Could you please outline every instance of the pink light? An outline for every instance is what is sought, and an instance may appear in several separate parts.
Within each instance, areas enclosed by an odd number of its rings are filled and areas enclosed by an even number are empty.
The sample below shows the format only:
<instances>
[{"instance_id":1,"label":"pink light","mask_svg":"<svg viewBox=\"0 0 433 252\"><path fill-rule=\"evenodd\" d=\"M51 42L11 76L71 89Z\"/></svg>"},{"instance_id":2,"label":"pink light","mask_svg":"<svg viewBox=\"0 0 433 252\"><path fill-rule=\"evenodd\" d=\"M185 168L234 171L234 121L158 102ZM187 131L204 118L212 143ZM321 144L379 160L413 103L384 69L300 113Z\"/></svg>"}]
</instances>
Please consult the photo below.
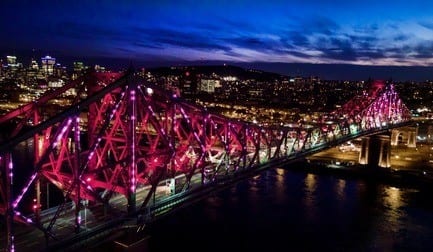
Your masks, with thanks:
<instances>
[{"instance_id":1,"label":"pink light","mask_svg":"<svg viewBox=\"0 0 433 252\"><path fill-rule=\"evenodd\" d=\"M15 252L14 241L14 237L12 234L11 239L11 244L12 242L11 248L11 252Z\"/></svg>"},{"instance_id":2,"label":"pink light","mask_svg":"<svg viewBox=\"0 0 433 252\"><path fill-rule=\"evenodd\" d=\"M131 155L130 174L130 185L131 183L130 189L132 193L135 193L136 185L136 166L135 162L136 154L135 146L136 142L135 137L136 137L135 133L136 123L135 125L136 115L136 98L135 93L136 93L135 89L134 89L130 91L131 96L130 98L132 110L131 121L131 126L133 130L132 134L131 149ZM155 115L150 105L148 107L152 113L154 117ZM151 95L152 94L148 91L152 89L147 89L149 95Z\"/></svg>"},{"instance_id":3,"label":"pink light","mask_svg":"<svg viewBox=\"0 0 433 252\"><path fill-rule=\"evenodd\" d=\"M23 197L36 177L37 175L37 173L34 173L31 177L29 181L25 187L23 189L21 193L14 202L13 205L13 206L15 209Z\"/></svg>"},{"instance_id":4,"label":"pink light","mask_svg":"<svg viewBox=\"0 0 433 252\"><path fill-rule=\"evenodd\" d=\"M16 216L20 216L28 223L33 223L33 221L29 218L28 218L23 215L18 211L14 211L14 213Z\"/></svg>"}]
</instances>

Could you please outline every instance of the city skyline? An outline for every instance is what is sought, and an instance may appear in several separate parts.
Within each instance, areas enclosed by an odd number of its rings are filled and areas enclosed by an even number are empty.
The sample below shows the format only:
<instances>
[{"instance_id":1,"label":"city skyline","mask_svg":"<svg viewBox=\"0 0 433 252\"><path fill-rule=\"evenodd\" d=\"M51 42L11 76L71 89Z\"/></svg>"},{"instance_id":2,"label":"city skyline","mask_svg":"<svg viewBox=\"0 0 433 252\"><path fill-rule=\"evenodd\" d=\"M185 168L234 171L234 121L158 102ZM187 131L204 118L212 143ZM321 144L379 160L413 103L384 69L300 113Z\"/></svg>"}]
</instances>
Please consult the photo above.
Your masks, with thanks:
<instances>
[{"instance_id":1,"label":"city skyline","mask_svg":"<svg viewBox=\"0 0 433 252\"><path fill-rule=\"evenodd\" d=\"M0 12L1 26L4 35L0 43L0 51L3 57L7 54L17 54L25 57L45 55L76 60L95 59L107 62L138 62L150 65L162 65L175 62L227 62L244 65L271 66L275 63L342 64L369 66L422 66L427 73L433 65L433 10L433 3L428 1L380 1L327 1L309 0L305 1L179 1L161 1L150 3L103 1L90 3L38 1L4 1ZM346 72L338 70L341 75Z\"/></svg>"}]
</instances>

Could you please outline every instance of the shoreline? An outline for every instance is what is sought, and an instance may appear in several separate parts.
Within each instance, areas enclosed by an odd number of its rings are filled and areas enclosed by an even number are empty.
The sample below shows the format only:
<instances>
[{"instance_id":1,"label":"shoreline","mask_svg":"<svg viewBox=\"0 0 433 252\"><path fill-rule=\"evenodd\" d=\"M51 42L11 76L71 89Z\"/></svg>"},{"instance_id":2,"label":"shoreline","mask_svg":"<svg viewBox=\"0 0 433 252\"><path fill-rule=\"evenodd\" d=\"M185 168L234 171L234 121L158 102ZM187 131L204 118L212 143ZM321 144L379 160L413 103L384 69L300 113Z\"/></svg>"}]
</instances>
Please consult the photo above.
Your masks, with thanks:
<instances>
[{"instance_id":1,"label":"shoreline","mask_svg":"<svg viewBox=\"0 0 433 252\"><path fill-rule=\"evenodd\" d=\"M334 175L340 177L354 179L361 179L370 182L381 183L388 184L392 186L425 189L433 190L433 173L420 169L413 170L405 169L385 168L358 164L347 166L321 163L319 162L308 162L311 160L303 160L286 165L280 168L296 171L302 171L315 174L319 174Z\"/></svg>"}]
</instances>

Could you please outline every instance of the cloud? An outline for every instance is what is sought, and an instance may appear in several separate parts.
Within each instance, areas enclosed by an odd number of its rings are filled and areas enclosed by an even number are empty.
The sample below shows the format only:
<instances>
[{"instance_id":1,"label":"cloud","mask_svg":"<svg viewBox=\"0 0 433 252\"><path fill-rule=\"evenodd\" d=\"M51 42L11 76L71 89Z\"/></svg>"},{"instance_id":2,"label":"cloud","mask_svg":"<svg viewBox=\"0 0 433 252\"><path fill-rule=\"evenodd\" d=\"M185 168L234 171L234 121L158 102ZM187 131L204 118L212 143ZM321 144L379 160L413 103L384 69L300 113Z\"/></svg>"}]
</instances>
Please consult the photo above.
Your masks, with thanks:
<instances>
[{"instance_id":1,"label":"cloud","mask_svg":"<svg viewBox=\"0 0 433 252\"><path fill-rule=\"evenodd\" d=\"M431 21L422 21L418 23L420 24L418 25L420 25L425 28L432 30L433 30L433 22Z\"/></svg>"},{"instance_id":2,"label":"cloud","mask_svg":"<svg viewBox=\"0 0 433 252\"><path fill-rule=\"evenodd\" d=\"M308 36L302 33L302 32L298 30L296 31L292 31L285 33L281 39L283 43L284 42L288 46L296 47L299 46L303 47L304 46L309 46L310 44Z\"/></svg>"},{"instance_id":3,"label":"cloud","mask_svg":"<svg viewBox=\"0 0 433 252\"><path fill-rule=\"evenodd\" d=\"M163 28L135 28L136 34L138 39L158 47L164 47L168 48L173 47L194 48L200 50L219 50L228 51L232 48L218 42L214 37L210 36L206 36L196 32L190 31L183 31L171 29Z\"/></svg>"},{"instance_id":4,"label":"cloud","mask_svg":"<svg viewBox=\"0 0 433 252\"><path fill-rule=\"evenodd\" d=\"M34 10L23 12L25 18L17 20L16 24L29 22L26 26L28 38L21 37L14 43L3 42L4 45L12 44L17 47L43 48L86 55L93 51L97 54L112 54L118 57L146 57L189 60L207 57L210 60L265 61L284 61L328 63L375 64L388 64L392 61L397 64L424 64L429 58L433 58L433 22L429 20L421 21L409 21L401 19L388 20L382 17L364 16L365 10L359 13L360 20L341 14L341 5L336 12L331 12L328 5L315 0L309 1L310 5L303 5L305 1L296 1L288 7L285 1L270 5L265 0L247 7L236 2L229 6L216 5L207 1L202 5L191 8L184 3L180 5L170 1L159 1L144 5L133 2L125 5L107 4L103 7L93 4L90 8L82 8L77 2L69 6L72 11L68 12L65 4L56 3L54 9L47 8L38 14L40 18L38 22L31 22L36 16ZM7 26L4 31L14 36L20 33ZM57 16L49 16L54 10L59 12ZM149 11L146 15L137 9ZM351 2L344 1L348 6L352 6ZM238 9L246 10L241 14Z\"/></svg>"},{"instance_id":5,"label":"cloud","mask_svg":"<svg viewBox=\"0 0 433 252\"><path fill-rule=\"evenodd\" d=\"M286 31L290 33L294 32L298 32L305 35L320 34L329 35L333 34L341 28L340 25L330 18L323 16L294 17L293 15L287 22L288 22L286 26Z\"/></svg>"},{"instance_id":6,"label":"cloud","mask_svg":"<svg viewBox=\"0 0 433 252\"><path fill-rule=\"evenodd\" d=\"M388 62L392 59L399 64L411 64L418 59L433 58L433 45L431 40L425 40L421 41L413 36L399 23L372 24L349 26L344 26L326 17L317 16L313 18L292 18L284 28L277 28L266 30L260 30L245 22L222 19L217 23L211 23L201 22L181 29L171 26L146 26L106 27L95 24L84 24L76 22L63 22L53 26L51 31L66 39L72 39L80 41L96 41L114 44L119 56L123 53L127 55L139 54L170 58L172 54L177 59L196 59L204 57L211 59L224 60L228 59L240 61L263 60L268 61L291 60L304 62L308 60L321 63L345 63L359 64ZM433 23L424 22L418 24L425 28L433 28Z\"/></svg>"},{"instance_id":7,"label":"cloud","mask_svg":"<svg viewBox=\"0 0 433 252\"><path fill-rule=\"evenodd\" d=\"M47 27L40 27L43 33L47 35L57 36L62 37L67 39L71 39L91 41L96 40L114 39L120 35L118 31L99 25L88 23L89 24L79 22L63 21L62 22L56 23Z\"/></svg>"},{"instance_id":8,"label":"cloud","mask_svg":"<svg viewBox=\"0 0 433 252\"><path fill-rule=\"evenodd\" d=\"M433 58L433 42L431 41L427 41L429 42L417 44L413 49L413 50L415 54L412 56L415 58L422 59L426 58L428 59Z\"/></svg>"}]
</instances>

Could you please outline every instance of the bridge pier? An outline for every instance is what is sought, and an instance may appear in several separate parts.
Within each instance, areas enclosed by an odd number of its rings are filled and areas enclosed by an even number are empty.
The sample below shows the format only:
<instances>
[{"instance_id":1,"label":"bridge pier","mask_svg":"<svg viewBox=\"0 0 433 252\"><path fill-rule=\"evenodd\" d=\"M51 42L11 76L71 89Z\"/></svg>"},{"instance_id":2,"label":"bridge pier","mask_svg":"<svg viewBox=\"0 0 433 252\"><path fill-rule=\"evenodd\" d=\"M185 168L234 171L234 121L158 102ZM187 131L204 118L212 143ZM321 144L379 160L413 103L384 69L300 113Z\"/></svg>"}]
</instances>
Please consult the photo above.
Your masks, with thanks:
<instances>
[{"instance_id":1,"label":"bridge pier","mask_svg":"<svg viewBox=\"0 0 433 252\"><path fill-rule=\"evenodd\" d=\"M391 132L391 145L393 146L397 146L399 142L400 130L398 129L393 129Z\"/></svg>"},{"instance_id":2,"label":"bridge pier","mask_svg":"<svg viewBox=\"0 0 433 252\"><path fill-rule=\"evenodd\" d=\"M406 141L407 147L412 148L416 148L416 138L418 134L418 127L405 127L403 128L393 129L391 133L391 145L393 146L397 146L399 142L400 134L402 137L402 141Z\"/></svg>"},{"instance_id":3,"label":"bridge pier","mask_svg":"<svg viewBox=\"0 0 433 252\"><path fill-rule=\"evenodd\" d=\"M408 132L407 147L414 148L416 148L416 141L417 133L417 129L418 128L414 129Z\"/></svg>"},{"instance_id":4,"label":"bridge pier","mask_svg":"<svg viewBox=\"0 0 433 252\"><path fill-rule=\"evenodd\" d=\"M361 145L361 149L359 157L359 163L365 165L369 164L368 163L369 155L370 137L363 137L362 140Z\"/></svg>"},{"instance_id":5,"label":"bridge pier","mask_svg":"<svg viewBox=\"0 0 433 252\"><path fill-rule=\"evenodd\" d=\"M391 137L388 135L373 135L375 136L363 137L362 140L362 144L360 153L359 158L359 164L369 165L375 167L389 168L391 165L390 159L391 155Z\"/></svg>"}]
</instances>

